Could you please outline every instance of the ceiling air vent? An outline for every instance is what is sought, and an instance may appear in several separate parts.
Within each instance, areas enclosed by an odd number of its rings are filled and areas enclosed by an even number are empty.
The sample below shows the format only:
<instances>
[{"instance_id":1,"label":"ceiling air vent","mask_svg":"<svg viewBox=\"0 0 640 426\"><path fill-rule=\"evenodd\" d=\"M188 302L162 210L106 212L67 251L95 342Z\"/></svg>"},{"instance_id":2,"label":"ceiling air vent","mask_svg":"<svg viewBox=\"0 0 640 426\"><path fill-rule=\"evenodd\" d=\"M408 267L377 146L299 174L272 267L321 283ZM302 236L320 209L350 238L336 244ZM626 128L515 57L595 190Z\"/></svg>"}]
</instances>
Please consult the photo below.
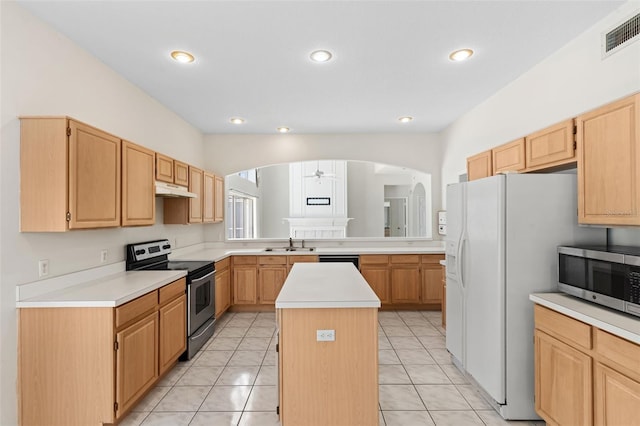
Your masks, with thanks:
<instances>
[{"instance_id":1,"label":"ceiling air vent","mask_svg":"<svg viewBox=\"0 0 640 426\"><path fill-rule=\"evenodd\" d=\"M639 38L640 30L640 13L637 13L629 19L603 35L602 46L602 54L604 58L623 48Z\"/></svg>"}]
</instances>

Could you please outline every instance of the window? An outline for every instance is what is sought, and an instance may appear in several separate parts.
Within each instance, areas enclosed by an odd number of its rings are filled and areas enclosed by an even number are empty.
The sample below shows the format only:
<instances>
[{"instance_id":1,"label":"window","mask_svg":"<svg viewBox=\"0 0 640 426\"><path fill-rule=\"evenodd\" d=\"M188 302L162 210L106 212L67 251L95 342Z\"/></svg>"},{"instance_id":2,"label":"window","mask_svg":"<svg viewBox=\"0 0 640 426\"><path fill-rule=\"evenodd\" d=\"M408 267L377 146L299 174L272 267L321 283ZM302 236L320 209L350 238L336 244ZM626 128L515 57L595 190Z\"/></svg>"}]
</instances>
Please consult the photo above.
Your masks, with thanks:
<instances>
[{"instance_id":1,"label":"window","mask_svg":"<svg viewBox=\"0 0 640 426\"><path fill-rule=\"evenodd\" d=\"M257 184L257 169L253 169L245 170L238 173L239 176L249 181Z\"/></svg>"},{"instance_id":2,"label":"window","mask_svg":"<svg viewBox=\"0 0 640 426\"><path fill-rule=\"evenodd\" d=\"M227 203L226 221L227 225L227 238L231 239L256 238L257 234L256 225L256 198L247 195L234 192L230 192L228 196Z\"/></svg>"}]
</instances>

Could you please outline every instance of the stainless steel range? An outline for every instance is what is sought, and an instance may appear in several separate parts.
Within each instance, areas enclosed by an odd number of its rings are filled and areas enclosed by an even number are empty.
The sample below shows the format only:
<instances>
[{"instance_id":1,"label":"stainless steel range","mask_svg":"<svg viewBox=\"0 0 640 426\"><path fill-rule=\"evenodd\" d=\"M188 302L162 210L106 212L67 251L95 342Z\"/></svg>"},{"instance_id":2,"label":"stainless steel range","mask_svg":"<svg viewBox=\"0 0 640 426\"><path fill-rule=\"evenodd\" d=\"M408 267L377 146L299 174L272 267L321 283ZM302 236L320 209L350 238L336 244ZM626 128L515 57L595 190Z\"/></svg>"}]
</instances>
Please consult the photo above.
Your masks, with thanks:
<instances>
[{"instance_id":1,"label":"stainless steel range","mask_svg":"<svg viewBox=\"0 0 640 426\"><path fill-rule=\"evenodd\" d=\"M127 256L126 265L126 270L186 270L187 296L188 303L187 310L187 349L180 359L185 360L191 359L195 354L214 333L215 314L215 262L201 261L168 261L168 256L171 252L170 242L166 239L126 245Z\"/></svg>"}]
</instances>

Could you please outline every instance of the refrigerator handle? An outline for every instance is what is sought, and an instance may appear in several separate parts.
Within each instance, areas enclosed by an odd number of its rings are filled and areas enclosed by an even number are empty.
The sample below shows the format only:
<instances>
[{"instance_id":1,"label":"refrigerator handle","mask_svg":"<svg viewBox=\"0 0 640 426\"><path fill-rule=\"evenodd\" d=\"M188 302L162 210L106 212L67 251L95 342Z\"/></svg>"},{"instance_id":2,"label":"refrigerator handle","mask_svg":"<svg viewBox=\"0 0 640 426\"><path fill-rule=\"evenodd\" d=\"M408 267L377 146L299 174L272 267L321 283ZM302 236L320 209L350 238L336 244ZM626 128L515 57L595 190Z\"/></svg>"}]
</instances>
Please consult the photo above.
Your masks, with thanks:
<instances>
[{"instance_id":1,"label":"refrigerator handle","mask_svg":"<svg viewBox=\"0 0 640 426\"><path fill-rule=\"evenodd\" d=\"M466 238L463 236L460 241L458 245L457 259L456 266L456 274L460 283L461 288L464 289L465 287L463 275L462 276L463 266L462 268L463 263L462 254Z\"/></svg>"}]
</instances>

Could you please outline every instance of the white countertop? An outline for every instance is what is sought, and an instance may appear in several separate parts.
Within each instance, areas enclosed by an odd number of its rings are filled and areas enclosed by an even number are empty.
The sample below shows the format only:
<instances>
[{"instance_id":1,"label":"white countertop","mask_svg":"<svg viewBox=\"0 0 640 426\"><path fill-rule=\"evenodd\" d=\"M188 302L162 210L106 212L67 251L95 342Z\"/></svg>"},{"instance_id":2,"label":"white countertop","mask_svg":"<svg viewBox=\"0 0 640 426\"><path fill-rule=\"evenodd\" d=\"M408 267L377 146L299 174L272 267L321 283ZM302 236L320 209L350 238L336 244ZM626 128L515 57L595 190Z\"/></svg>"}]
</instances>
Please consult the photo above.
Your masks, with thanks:
<instances>
[{"instance_id":1,"label":"white countertop","mask_svg":"<svg viewBox=\"0 0 640 426\"><path fill-rule=\"evenodd\" d=\"M229 256L242 255L264 255L268 256L289 255L316 255L351 254L355 255L362 254L404 254L408 253L415 254L444 254L444 247L363 247L359 248L355 247L338 247L336 248L317 248L313 251L266 251L260 248L244 249L230 249L220 248L212 249L208 248L177 255L170 255L170 260L188 260L219 261Z\"/></svg>"},{"instance_id":2,"label":"white countertop","mask_svg":"<svg viewBox=\"0 0 640 426\"><path fill-rule=\"evenodd\" d=\"M276 300L276 308L377 308L381 306L380 301L376 295L352 263L295 263Z\"/></svg>"},{"instance_id":3,"label":"white countertop","mask_svg":"<svg viewBox=\"0 0 640 426\"><path fill-rule=\"evenodd\" d=\"M530 300L536 303L568 316L596 327L615 335L640 345L640 317L635 317L631 315L617 312L563 293L536 293L530 295Z\"/></svg>"},{"instance_id":4,"label":"white countertop","mask_svg":"<svg viewBox=\"0 0 640 426\"><path fill-rule=\"evenodd\" d=\"M122 272L81 284L15 302L17 308L41 308L64 307L116 307L187 275L187 271L130 271Z\"/></svg>"}]
</instances>

